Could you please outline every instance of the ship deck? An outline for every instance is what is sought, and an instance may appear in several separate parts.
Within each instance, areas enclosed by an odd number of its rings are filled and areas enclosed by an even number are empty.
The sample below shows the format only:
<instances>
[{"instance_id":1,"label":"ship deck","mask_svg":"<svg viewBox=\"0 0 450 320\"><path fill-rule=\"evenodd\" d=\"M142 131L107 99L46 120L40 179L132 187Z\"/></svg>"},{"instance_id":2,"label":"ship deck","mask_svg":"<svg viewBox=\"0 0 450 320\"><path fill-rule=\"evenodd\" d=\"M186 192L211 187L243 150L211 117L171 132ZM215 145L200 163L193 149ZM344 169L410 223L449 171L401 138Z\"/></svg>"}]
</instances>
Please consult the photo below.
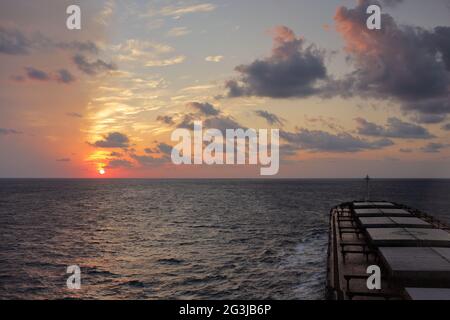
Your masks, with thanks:
<instances>
[{"instance_id":1,"label":"ship deck","mask_svg":"<svg viewBox=\"0 0 450 320\"><path fill-rule=\"evenodd\" d=\"M371 300L375 299L388 300L424 300L429 299L450 300L450 230L449 226L420 211L401 205L389 202L367 202L361 201L342 204L332 209L330 213L330 223L327 280L328 298L340 300ZM372 275L367 273L368 266L379 266L381 270L381 290L368 290L367 279Z\"/></svg>"}]
</instances>

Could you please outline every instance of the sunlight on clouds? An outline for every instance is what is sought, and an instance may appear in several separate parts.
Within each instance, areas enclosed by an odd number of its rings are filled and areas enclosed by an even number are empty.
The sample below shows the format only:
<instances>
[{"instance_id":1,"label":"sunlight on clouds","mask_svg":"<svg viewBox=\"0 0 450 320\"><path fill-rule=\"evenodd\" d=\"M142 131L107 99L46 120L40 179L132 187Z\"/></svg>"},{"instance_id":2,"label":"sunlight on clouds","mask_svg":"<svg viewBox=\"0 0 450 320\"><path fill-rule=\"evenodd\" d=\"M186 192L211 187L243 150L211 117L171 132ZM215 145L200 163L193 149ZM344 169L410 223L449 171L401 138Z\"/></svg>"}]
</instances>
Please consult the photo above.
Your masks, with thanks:
<instances>
[{"instance_id":1,"label":"sunlight on clouds","mask_svg":"<svg viewBox=\"0 0 450 320\"><path fill-rule=\"evenodd\" d=\"M179 64L185 61L186 57L180 54L171 56L175 50L173 47L165 44L141 40L135 39L130 39L123 43L118 45L111 46L111 50L116 56L119 61L124 62L133 62L150 67L161 67Z\"/></svg>"},{"instance_id":2,"label":"sunlight on clouds","mask_svg":"<svg viewBox=\"0 0 450 320\"><path fill-rule=\"evenodd\" d=\"M205 4L182 5L173 5L164 7L157 12L157 14L159 14L163 16L169 16L174 18L177 19L184 15L196 13L202 13L214 11L217 7L213 4L209 3L203 3Z\"/></svg>"},{"instance_id":3,"label":"sunlight on clouds","mask_svg":"<svg viewBox=\"0 0 450 320\"><path fill-rule=\"evenodd\" d=\"M164 44L141 40L135 39L130 39L121 44L117 45L111 46L112 51L117 54L116 58L121 61L139 61L155 59L163 55L171 53L175 50L172 47Z\"/></svg>"},{"instance_id":4,"label":"sunlight on clouds","mask_svg":"<svg viewBox=\"0 0 450 320\"><path fill-rule=\"evenodd\" d=\"M95 20L97 22L102 25L106 26L109 24L112 17L114 13L115 8L115 1L113 0L107 0L103 8L98 15Z\"/></svg>"},{"instance_id":5,"label":"sunlight on clouds","mask_svg":"<svg viewBox=\"0 0 450 320\"><path fill-rule=\"evenodd\" d=\"M176 57L167 59L159 60L152 60L148 61L145 65L147 67L162 67L174 65L179 64L184 62L186 58L185 56L178 56Z\"/></svg>"},{"instance_id":6,"label":"sunlight on clouds","mask_svg":"<svg viewBox=\"0 0 450 320\"><path fill-rule=\"evenodd\" d=\"M107 159L110 155L111 152L110 151L100 150L96 150L96 151L90 154L85 160L90 162L93 161L103 160Z\"/></svg>"},{"instance_id":7,"label":"sunlight on clouds","mask_svg":"<svg viewBox=\"0 0 450 320\"><path fill-rule=\"evenodd\" d=\"M179 91L183 92L198 91L206 90L208 90L218 87L215 85L199 85L197 86L193 86L184 88Z\"/></svg>"},{"instance_id":8,"label":"sunlight on clouds","mask_svg":"<svg viewBox=\"0 0 450 320\"><path fill-rule=\"evenodd\" d=\"M209 62L213 62L217 63L222 61L224 58L224 56L220 55L216 56L209 56L205 58L205 61Z\"/></svg>"},{"instance_id":9,"label":"sunlight on clouds","mask_svg":"<svg viewBox=\"0 0 450 320\"><path fill-rule=\"evenodd\" d=\"M173 37L180 37L188 34L192 32L186 27L176 27L171 29L167 32L167 34L168 36Z\"/></svg>"}]
</instances>

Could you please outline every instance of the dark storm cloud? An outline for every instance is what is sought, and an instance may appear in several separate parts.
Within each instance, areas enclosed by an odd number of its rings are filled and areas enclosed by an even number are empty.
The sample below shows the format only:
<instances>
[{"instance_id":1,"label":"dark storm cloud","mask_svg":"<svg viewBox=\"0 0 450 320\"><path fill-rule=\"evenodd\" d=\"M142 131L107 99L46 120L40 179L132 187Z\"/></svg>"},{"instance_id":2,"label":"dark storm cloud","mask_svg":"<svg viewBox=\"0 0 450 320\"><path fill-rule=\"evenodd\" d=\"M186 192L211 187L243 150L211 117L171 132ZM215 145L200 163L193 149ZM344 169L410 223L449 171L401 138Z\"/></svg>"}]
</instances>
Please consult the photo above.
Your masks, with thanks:
<instances>
[{"instance_id":1,"label":"dark storm cloud","mask_svg":"<svg viewBox=\"0 0 450 320\"><path fill-rule=\"evenodd\" d=\"M422 151L426 153L438 153L443 149L447 147L448 146L440 143L430 143L425 146L426 147L421 148Z\"/></svg>"},{"instance_id":2,"label":"dark storm cloud","mask_svg":"<svg viewBox=\"0 0 450 320\"><path fill-rule=\"evenodd\" d=\"M129 147L129 138L125 135L116 131L105 136L103 140L96 141L96 142L92 144L93 146L101 148L125 148Z\"/></svg>"},{"instance_id":3,"label":"dark storm cloud","mask_svg":"<svg viewBox=\"0 0 450 320\"><path fill-rule=\"evenodd\" d=\"M214 107L214 106L209 103L204 103L194 102L190 102L192 103L188 103L187 106L188 107L206 116L216 116L220 114L220 111Z\"/></svg>"},{"instance_id":4,"label":"dark storm cloud","mask_svg":"<svg viewBox=\"0 0 450 320\"><path fill-rule=\"evenodd\" d=\"M56 81L60 83L68 84L75 81L76 80L75 78L68 70L64 69L61 69L56 72Z\"/></svg>"},{"instance_id":5,"label":"dark storm cloud","mask_svg":"<svg viewBox=\"0 0 450 320\"><path fill-rule=\"evenodd\" d=\"M359 134L367 136L378 137L390 138L413 139L429 139L435 137L431 135L427 129L421 126L412 123L408 123L401 120L393 117L389 118L386 126L382 126L368 121L362 118L355 119L358 125L357 130Z\"/></svg>"},{"instance_id":6,"label":"dark storm cloud","mask_svg":"<svg viewBox=\"0 0 450 320\"><path fill-rule=\"evenodd\" d=\"M0 136L3 135L16 135L23 134L23 132L13 129L4 128L0 128Z\"/></svg>"},{"instance_id":7,"label":"dark storm cloud","mask_svg":"<svg viewBox=\"0 0 450 320\"><path fill-rule=\"evenodd\" d=\"M319 81L327 79L327 72L324 63L324 53L316 48L312 45L307 46L302 38L297 38L292 30L284 26L280 26L275 28L272 32L274 44L271 55L264 59L255 61L247 65L240 65L234 69L240 74L239 80L231 80L226 83L229 97L250 96L257 96L277 98L307 97L318 93L317 85Z\"/></svg>"},{"instance_id":8,"label":"dark storm cloud","mask_svg":"<svg viewBox=\"0 0 450 320\"><path fill-rule=\"evenodd\" d=\"M299 148L316 151L347 153L356 152L367 150L373 150L380 149L394 145L392 141L388 139L381 139L373 141L370 141L353 136L347 133L340 133L334 134L323 131L312 131L305 129L300 129L295 133L280 131L280 137L286 141L292 144L298 145Z\"/></svg>"},{"instance_id":9,"label":"dark storm cloud","mask_svg":"<svg viewBox=\"0 0 450 320\"><path fill-rule=\"evenodd\" d=\"M373 97L383 99L393 99L401 103L404 110L420 112L426 114L443 114L450 113L449 100L449 91L450 79L449 68L450 46L450 27L438 27L433 30L410 26L399 26L389 14L383 14L381 30L368 31L366 25L367 18L366 9L369 4L380 4L374 0L360 0L358 6L352 9L340 7L337 12L335 18L337 29L346 42L346 50L352 63L356 70L333 86L344 91L346 95L350 94Z\"/></svg>"},{"instance_id":10,"label":"dark storm cloud","mask_svg":"<svg viewBox=\"0 0 450 320\"><path fill-rule=\"evenodd\" d=\"M98 59L94 61L90 61L84 56L80 54L78 54L73 57L73 61L78 68L83 72L89 75L93 76L104 72L117 70L117 66L113 63L108 63L100 59Z\"/></svg>"},{"instance_id":11,"label":"dark storm cloud","mask_svg":"<svg viewBox=\"0 0 450 320\"><path fill-rule=\"evenodd\" d=\"M284 120L274 114L264 110L256 110L255 113L258 116L266 120L268 124L272 125L276 125L283 126L284 124Z\"/></svg>"},{"instance_id":12,"label":"dark storm cloud","mask_svg":"<svg viewBox=\"0 0 450 320\"><path fill-rule=\"evenodd\" d=\"M32 67L26 67L25 69L27 77L32 80L44 81L48 81L51 80L51 76L46 72Z\"/></svg>"}]
</instances>

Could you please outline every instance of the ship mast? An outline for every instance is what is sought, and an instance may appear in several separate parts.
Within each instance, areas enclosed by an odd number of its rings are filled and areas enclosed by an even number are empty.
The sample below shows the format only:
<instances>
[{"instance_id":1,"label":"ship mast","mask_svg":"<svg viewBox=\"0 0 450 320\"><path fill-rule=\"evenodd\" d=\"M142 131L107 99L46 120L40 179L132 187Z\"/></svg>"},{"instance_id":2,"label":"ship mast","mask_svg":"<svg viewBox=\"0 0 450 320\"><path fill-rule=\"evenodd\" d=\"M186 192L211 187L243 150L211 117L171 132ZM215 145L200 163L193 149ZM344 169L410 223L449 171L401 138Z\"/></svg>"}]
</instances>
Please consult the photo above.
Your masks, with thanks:
<instances>
[{"instance_id":1,"label":"ship mast","mask_svg":"<svg viewBox=\"0 0 450 320\"><path fill-rule=\"evenodd\" d=\"M368 174L365 179L366 183L366 201L369 201L370 199L370 178Z\"/></svg>"}]
</instances>

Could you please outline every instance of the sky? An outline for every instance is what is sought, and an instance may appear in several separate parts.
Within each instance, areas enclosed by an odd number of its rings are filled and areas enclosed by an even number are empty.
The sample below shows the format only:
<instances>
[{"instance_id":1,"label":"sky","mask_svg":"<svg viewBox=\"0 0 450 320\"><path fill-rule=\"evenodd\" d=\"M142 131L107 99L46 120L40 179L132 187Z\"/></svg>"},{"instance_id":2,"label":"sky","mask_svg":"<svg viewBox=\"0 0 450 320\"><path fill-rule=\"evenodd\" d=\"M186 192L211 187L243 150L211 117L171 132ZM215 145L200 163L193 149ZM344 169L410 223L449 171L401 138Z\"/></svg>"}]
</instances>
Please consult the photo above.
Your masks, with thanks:
<instances>
[{"instance_id":1,"label":"sky","mask_svg":"<svg viewBox=\"0 0 450 320\"><path fill-rule=\"evenodd\" d=\"M258 178L260 166L235 166L219 165L176 166L169 160L172 148L171 133L178 128L191 128L194 121L202 121L206 127L223 130L237 128L280 129L281 170L274 178L356 178L368 175L381 178L450 178L450 0L392 0L326 1L300 0L186 1L100 0L96 1L54 0L5 0L0 3L0 177L39 178ZM381 5L383 14L381 30L368 30L366 8L372 4ZM68 30L66 8L73 4L80 5L82 30Z\"/></svg>"}]
</instances>

